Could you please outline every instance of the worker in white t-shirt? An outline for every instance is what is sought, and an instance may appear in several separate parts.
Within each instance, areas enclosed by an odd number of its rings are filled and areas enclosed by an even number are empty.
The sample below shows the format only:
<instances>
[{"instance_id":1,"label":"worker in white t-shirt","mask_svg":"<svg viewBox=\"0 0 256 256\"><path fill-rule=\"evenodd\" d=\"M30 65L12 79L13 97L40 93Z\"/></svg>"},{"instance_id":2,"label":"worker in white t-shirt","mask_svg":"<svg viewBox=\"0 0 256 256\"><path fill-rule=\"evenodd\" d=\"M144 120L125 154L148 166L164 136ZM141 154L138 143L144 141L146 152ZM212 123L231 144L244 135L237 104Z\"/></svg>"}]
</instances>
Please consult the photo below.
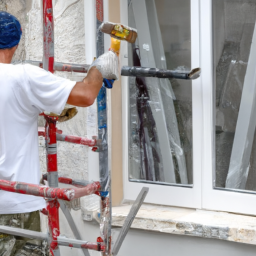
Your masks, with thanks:
<instances>
[{"instance_id":1,"label":"worker in white t-shirt","mask_svg":"<svg viewBox=\"0 0 256 256\"><path fill-rule=\"evenodd\" d=\"M76 82L66 79L58 77L40 68L27 64L11 65L12 58L19 43L22 33L21 27L19 21L13 16L5 12L0 12L0 128L0 179L5 180L39 184L40 178L38 147L38 130L37 123L39 114L45 111L60 114L64 108L66 103L81 107L87 107L93 104L103 84L103 78L110 79L117 79L118 61L116 55L111 52L106 53L98 58L91 66L86 77L80 82ZM4 191L0 191L0 225L7 225L39 231L40 227L39 210L45 207L45 201L43 198ZM25 250L33 249L33 256L35 251L33 242L28 243L24 246L26 242L16 237L3 234L0 234L0 255L23 255L20 251ZM39 248L38 255L43 255ZM24 255L31 255L27 251Z\"/></svg>"}]
</instances>

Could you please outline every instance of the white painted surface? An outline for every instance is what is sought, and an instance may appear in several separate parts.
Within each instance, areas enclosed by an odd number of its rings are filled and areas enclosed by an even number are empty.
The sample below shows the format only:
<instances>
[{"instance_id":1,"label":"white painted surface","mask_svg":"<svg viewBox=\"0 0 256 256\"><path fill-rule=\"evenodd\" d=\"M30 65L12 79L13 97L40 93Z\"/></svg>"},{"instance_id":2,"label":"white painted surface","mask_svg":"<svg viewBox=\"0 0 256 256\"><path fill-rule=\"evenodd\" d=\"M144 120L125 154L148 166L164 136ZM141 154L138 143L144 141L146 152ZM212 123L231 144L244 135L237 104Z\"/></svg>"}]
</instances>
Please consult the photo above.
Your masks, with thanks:
<instances>
[{"instance_id":1,"label":"white painted surface","mask_svg":"<svg viewBox=\"0 0 256 256\"><path fill-rule=\"evenodd\" d=\"M156 256L154 255L165 256L169 255L178 256L199 256L197 255L204 256L228 256L226 255L239 256L243 255L248 256L255 256L255 246L249 245L243 245L209 239L182 236L172 235L166 235L161 233L138 231L140 230L130 230L120 250L118 256L128 256L132 255L145 256Z\"/></svg>"}]
</instances>

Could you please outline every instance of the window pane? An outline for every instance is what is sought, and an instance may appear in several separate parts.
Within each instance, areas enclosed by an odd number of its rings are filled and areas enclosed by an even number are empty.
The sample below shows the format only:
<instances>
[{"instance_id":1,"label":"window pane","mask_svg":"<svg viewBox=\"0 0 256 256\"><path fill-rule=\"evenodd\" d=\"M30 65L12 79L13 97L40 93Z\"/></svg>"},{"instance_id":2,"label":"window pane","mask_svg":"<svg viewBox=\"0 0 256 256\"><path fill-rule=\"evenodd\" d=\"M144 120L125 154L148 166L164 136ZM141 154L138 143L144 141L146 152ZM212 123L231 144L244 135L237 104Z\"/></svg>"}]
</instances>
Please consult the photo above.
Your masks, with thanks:
<instances>
[{"instance_id":1,"label":"window pane","mask_svg":"<svg viewBox=\"0 0 256 256\"><path fill-rule=\"evenodd\" d=\"M255 39L252 41L255 31L256 9L256 0L213 0L214 36L214 60L216 91L215 95L216 111L216 165L215 184L216 188L234 189L256 191L256 151L255 136L256 116L255 99L256 85L255 81L256 73L256 48Z\"/></svg>"},{"instance_id":2,"label":"window pane","mask_svg":"<svg viewBox=\"0 0 256 256\"><path fill-rule=\"evenodd\" d=\"M170 79L166 79L129 77L129 180L133 182L147 182L159 184L179 184L190 185L193 183L192 164L192 90L190 81ZM136 0L132 1L130 0L128 9L129 13L129 25L138 29L138 39L133 45L129 45L129 66L137 66L168 69L190 70L191 66L190 4L190 0L156 0Z\"/></svg>"}]
</instances>

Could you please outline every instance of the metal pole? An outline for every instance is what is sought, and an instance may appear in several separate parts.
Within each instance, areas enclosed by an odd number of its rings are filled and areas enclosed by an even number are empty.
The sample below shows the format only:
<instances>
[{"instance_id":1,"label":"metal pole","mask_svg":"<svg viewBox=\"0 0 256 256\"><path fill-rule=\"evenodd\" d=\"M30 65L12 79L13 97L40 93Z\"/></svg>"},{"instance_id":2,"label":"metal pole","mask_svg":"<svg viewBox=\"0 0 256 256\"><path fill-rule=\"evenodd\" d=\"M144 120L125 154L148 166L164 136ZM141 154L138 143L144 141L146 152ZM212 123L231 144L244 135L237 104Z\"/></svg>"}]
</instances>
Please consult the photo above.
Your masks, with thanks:
<instances>
[{"instance_id":1,"label":"metal pole","mask_svg":"<svg viewBox=\"0 0 256 256\"><path fill-rule=\"evenodd\" d=\"M59 236L57 240L58 240L58 244L62 246L66 246L70 248L81 248L82 250L86 250L87 253L88 251L87 249L98 251L104 251L106 246L102 243L97 242L97 243L74 239L63 237L65 236ZM0 226L0 232L2 233L29 238L31 239L48 240L48 234L46 233L32 231L19 228L16 228L4 226Z\"/></svg>"},{"instance_id":2,"label":"metal pole","mask_svg":"<svg viewBox=\"0 0 256 256\"><path fill-rule=\"evenodd\" d=\"M56 127L56 123L57 117L45 116L46 122L45 130L46 132L46 153L47 167L49 187L56 188L58 187L58 182L57 159L57 150ZM57 199L47 199L48 220L50 235L50 251L53 256L59 256L60 252L58 244L57 239L60 233L59 224L59 203Z\"/></svg>"},{"instance_id":3,"label":"metal pole","mask_svg":"<svg viewBox=\"0 0 256 256\"><path fill-rule=\"evenodd\" d=\"M191 80L195 79L199 77L201 72L200 68L196 68L190 71L172 70L160 69L156 68L140 67L134 67L124 66L121 71L121 75L124 76L146 77L168 78Z\"/></svg>"},{"instance_id":4,"label":"metal pole","mask_svg":"<svg viewBox=\"0 0 256 256\"><path fill-rule=\"evenodd\" d=\"M44 42L43 67L44 69L53 73L54 71L54 26L53 7L52 0L43 0L43 34ZM46 122L45 126L46 138L46 154L48 178L49 186L54 188L58 187L57 155L56 122L58 118L57 117L45 116ZM59 203L57 199L49 199L47 203L48 216L48 220L50 236L50 253L54 256L60 256L60 252L57 239L60 233L59 226Z\"/></svg>"},{"instance_id":5,"label":"metal pole","mask_svg":"<svg viewBox=\"0 0 256 256\"><path fill-rule=\"evenodd\" d=\"M90 139L83 137L76 136L63 134L57 134L57 140L59 141L63 141L75 144L79 144L91 147L97 146L97 142L98 143L96 138Z\"/></svg>"},{"instance_id":6,"label":"metal pole","mask_svg":"<svg viewBox=\"0 0 256 256\"><path fill-rule=\"evenodd\" d=\"M123 76L127 76L132 77L130 76L139 77L147 77L168 78L172 78L186 80L192 80L196 79L200 76L201 72L201 68L195 68L189 71L177 70L171 70L154 68L146 67L135 67L123 66L121 69L121 75ZM87 73L90 66L91 65L83 64L77 64L57 62L54 62L54 70L57 71L76 72L83 73ZM21 62L21 63L28 63L39 67L43 67L43 63L39 61L33 61L28 60ZM16 65L16 63L20 63L20 62L15 62Z\"/></svg>"},{"instance_id":7,"label":"metal pole","mask_svg":"<svg viewBox=\"0 0 256 256\"><path fill-rule=\"evenodd\" d=\"M61 71L72 72L87 73L90 66L91 65L83 64L74 64L70 63L54 62L54 71ZM20 61L14 62L14 64L25 63L26 63L42 68L43 66L43 62L39 61L26 60L24 61Z\"/></svg>"},{"instance_id":8,"label":"metal pole","mask_svg":"<svg viewBox=\"0 0 256 256\"><path fill-rule=\"evenodd\" d=\"M99 242L95 243L79 240L72 239L61 236L62 237L58 237L58 244L64 246L66 246L74 248L88 249L98 251L103 251L105 250L105 246L104 244Z\"/></svg>"},{"instance_id":9,"label":"metal pole","mask_svg":"<svg viewBox=\"0 0 256 256\"><path fill-rule=\"evenodd\" d=\"M44 52L43 59L43 67L44 69L53 73L54 71L54 26L53 7L52 0L43 0L43 35L44 41L43 48Z\"/></svg>"},{"instance_id":10,"label":"metal pole","mask_svg":"<svg viewBox=\"0 0 256 256\"><path fill-rule=\"evenodd\" d=\"M63 183L69 184L73 184L73 182L80 188L67 188L49 187L32 184L21 182L17 182L2 180L0 180L0 189L6 191L24 194L42 197L49 199L59 199L67 201L70 201L74 199L93 194L100 191L100 184L98 181L96 182L86 184L86 182L78 182L68 178L60 177L60 181L64 181Z\"/></svg>"},{"instance_id":11,"label":"metal pole","mask_svg":"<svg viewBox=\"0 0 256 256\"><path fill-rule=\"evenodd\" d=\"M108 136L107 121L107 97L106 88L102 87L97 98L98 122L98 138L101 142L101 145L99 147L99 163L100 179L102 191L101 196L101 237L98 238L98 242L104 242L106 247L103 255L111 255L111 224L112 220L111 211L111 178L109 166ZM99 29L104 19L104 15L103 0L96 0L96 27L97 33L96 50L97 58L104 53L104 34Z\"/></svg>"}]
</instances>

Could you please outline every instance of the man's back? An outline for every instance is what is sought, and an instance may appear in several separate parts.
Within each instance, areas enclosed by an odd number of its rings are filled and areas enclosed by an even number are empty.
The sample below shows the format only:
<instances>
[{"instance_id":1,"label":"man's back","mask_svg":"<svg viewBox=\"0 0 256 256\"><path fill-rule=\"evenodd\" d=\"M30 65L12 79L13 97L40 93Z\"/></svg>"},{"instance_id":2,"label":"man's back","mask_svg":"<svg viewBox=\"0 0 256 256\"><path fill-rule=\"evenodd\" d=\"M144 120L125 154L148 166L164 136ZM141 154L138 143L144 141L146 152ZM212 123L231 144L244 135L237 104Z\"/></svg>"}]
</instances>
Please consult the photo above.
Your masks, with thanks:
<instances>
[{"instance_id":1,"label":"man's back","mask_svg":"<svg viewBox=\"0 0 256 256\"><path fill-rule=\"evenodd\" d=\"M40 176L38 150L37 120L40 113L45 110L57 112L61 112L67 100L69 94L75 83L61 78L56 77L49 73L36 67L29 65L22 65L0 64L0 154L0 179L30 183L39 184ZM2 191L0 191L0 214L9 213L21 213L34 211L45 207L45 203L43 198Z\"/></svg>"}]
</instances>

